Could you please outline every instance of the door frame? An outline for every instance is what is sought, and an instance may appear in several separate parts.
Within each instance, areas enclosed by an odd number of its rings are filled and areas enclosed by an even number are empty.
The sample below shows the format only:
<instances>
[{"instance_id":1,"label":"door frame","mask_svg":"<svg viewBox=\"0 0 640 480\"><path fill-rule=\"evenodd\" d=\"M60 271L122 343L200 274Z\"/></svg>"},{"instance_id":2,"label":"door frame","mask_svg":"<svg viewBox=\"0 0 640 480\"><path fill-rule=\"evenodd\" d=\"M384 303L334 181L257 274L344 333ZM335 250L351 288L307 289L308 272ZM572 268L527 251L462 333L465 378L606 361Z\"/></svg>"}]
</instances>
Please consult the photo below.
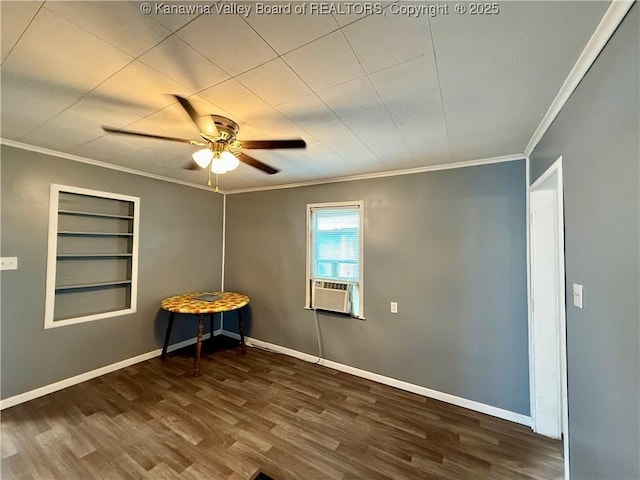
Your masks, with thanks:
<instances>
[{"instance_id":1,"label":"door frame","mask_svg":"<svg viewBox=\"0 0 640 480\"><path fill-rule=\"evenodd\" d=\"M565 278L564 221L562 155L533 183L529 186L529 164L527 160L527 223L528 233L527 238L529 246L528 262L529 283L528 281L529 312L528 310L530 391L530 408L532 424L532 429L537 433L536 408L536 388L534 374L537 348L534 337L534 330L535 314L533 306L533 280L532 273L535 261L533 235L531 210L532 195L542 190L555 192L556 202L556 261L557 287L556 304L558 311L558 330L560 378L560 429L564 446L563 453L564 461L565 479L570 479L569 464L569 446L567 358Z\"/></svg>"}]
</instances>

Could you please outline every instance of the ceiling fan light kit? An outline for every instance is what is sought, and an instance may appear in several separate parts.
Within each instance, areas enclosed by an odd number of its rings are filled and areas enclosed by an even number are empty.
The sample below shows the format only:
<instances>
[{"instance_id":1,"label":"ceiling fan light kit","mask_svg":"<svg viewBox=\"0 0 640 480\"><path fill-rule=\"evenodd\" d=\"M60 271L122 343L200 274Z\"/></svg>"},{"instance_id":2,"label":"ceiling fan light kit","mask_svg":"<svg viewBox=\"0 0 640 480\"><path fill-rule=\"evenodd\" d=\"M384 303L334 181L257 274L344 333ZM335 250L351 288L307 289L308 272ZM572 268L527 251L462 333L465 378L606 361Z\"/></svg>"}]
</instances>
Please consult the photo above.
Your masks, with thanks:
<instances>
[{"instance_id":1,"label":"ceiling fan light kit","mask_svg":"<svg viewBox=\"0 0 640 480\"><path fill-rule=\"evenodd\" d=\"M239 128L237 123L225 117L217 115L199 115L188 100L177 95L173 95L198 129L202 140L195 140L172 137L150 134L103 126L103 130L108 132L177 142L206 147L193 153L192 158L199 168L210 167L209 171L217 175L226 173L236 169L240 162L260 170L267 174L276 174L279 170L261 162L243 152L242 149L291 149L306 148L306 142L301 139L273 140L249 140L241 141L237 139ZM208 184L211 185L210 178Z\"/></svg>"},{"instance_id":2,"label":"ceiling fan light kit","mask_svg":"<svg viewBox=\"0 0 640 480\"><path fill-rule=\"evenodd\" d=\"M206 168L213 159L213 153L210 149L206 148L206 149L199 150L193 153L192 157L196 164L201 168Z\"/></svg>"}]
</instances>

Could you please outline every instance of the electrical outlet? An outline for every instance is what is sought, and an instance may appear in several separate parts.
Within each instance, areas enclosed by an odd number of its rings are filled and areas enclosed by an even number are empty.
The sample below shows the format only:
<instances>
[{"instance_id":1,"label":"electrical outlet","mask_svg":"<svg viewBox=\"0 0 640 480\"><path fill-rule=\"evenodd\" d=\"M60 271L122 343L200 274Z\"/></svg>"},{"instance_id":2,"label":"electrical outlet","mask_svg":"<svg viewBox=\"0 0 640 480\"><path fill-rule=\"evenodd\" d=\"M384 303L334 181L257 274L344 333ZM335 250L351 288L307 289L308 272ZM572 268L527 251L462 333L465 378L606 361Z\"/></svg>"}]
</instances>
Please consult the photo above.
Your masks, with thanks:
<instances>
[{"instance_id":1,"label":"electrical outlet","mask_svg":"<svg viewBox=\"0 0 640 480\"><path fill-rule=\"evenodd\" d=\"M394 314L398 313L398 306L397 302L390 302L390 309L391 313L395 313Z\"/></svg>"},{"instance_id":2,"label":"electrical outlet","mask_svg":"<svg viewBox=\"0 0 640 480\"><path fill-rule=\"evenodd\" d=\"M16 257L1 257L0 262L0 270L17 270L18 268L18 258Z\"/></svg>"}]
</instances>

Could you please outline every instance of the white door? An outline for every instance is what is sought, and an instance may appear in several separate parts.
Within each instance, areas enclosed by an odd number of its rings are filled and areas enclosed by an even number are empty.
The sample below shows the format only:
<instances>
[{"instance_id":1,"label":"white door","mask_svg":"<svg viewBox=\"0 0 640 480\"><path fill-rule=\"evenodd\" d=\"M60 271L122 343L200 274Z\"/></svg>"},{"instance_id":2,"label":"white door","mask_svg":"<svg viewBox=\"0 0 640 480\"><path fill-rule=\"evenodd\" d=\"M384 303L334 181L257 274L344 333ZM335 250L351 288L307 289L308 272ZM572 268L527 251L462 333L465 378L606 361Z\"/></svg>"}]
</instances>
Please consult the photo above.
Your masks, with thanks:
<instances>
[{"instance_id":1,"label":"white door","mask_svg":"<svg viewBox=\"0 0 640 480\"><path fill-rule=\"evenodd\" d=\"M565 437L565 460L568 460L566 376L566 349L564 255L562 184L561 158L530 188L531 303L531 336L532 386L531 411L534 431L553 438Z\"/></svg>"},{"instance_id":2,"label":"white door","mask_svg":"<svg viewBox=\"0 0 640 480\"><path fill-rule=\"evenodd\" d=\"M557 244L556 192L550 190L532 191L531 198L532 312L534 317L532 332L534 343L535 364L533 369L535 390L534 405L535 430L541 434L555 438L561 438L561 391L560 368L560 327L558 303Z\"/></svg>"}]
</instances>

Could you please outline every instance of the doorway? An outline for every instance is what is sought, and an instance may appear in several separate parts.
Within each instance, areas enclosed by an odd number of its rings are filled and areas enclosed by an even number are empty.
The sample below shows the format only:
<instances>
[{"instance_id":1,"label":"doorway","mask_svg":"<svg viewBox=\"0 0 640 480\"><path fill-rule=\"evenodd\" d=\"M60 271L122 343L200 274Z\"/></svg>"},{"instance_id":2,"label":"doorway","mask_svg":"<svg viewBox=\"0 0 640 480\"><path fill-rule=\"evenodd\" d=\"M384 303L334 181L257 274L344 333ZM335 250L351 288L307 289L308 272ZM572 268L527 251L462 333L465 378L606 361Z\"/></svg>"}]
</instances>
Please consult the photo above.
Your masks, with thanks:
<instances>
[{"instance_id":1,"label":"doorway","mask_svg":"<svg viewBox=\"0 0 640 480\"><path fill-rule=\"evenodd\" d=\"M564 440L565 478L568 478L568 429L565 296L564 249L563 183L562 178L562 157L561 157L530 186L529 193L530 219L530 261L531 275L530 280L530 320L531 404L532 427L535 432L550 437Z\"/></svg>"}]
</instances>

